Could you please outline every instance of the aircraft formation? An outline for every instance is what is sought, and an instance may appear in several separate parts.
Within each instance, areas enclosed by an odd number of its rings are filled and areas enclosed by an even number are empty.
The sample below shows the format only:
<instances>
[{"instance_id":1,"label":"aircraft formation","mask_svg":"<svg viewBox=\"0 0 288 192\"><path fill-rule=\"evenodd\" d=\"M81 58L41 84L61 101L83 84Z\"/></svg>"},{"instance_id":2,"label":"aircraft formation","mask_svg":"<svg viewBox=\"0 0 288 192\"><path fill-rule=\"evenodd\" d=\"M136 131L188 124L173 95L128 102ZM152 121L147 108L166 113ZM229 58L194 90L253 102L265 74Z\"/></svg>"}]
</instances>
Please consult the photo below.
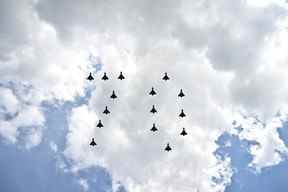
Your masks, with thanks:
<instances>
[{"instance_id":1,"label":"aircraft formation","mask_svg":"<svg viewBox=\"0 0 288 192\"><path fill-rule=\"evenodd\" d=\"M157 94L157 93L154 88L153 86L148 94L151 96L156 96ZM164 148L164 150L168 152L172 150L169 141ZM163 77L162 78L163 81L167 81L171 79L170 78L167 73L168 72L165 72ZM105 81L109 80L109 78L106 72L105 71L101 79L101 80ZM122 71L120 71L120 73L117 79L121 80L121 81L125 79L125 76L124 76ZM150 111L150 113L154 114L158 112L154 104L152 107ZM155 123L153 123L152 128L149 130L153 132L157 132L158 130ZM180 134L178 135L183 136L189 135L188 134L185 129L186 128L182 128L182 130ZM110 98L114 100L115 99L117 99L117 94L116 96L115 90L113 90L111 95ZM179 117L182 118L186 117L186 114L184 113L184 109L181 109L180 114L179 112ZM103 114L108 115L110 114L110 112L107 105L105 108L103 112ZM101 120L99 120L96 126L98 128L103 128L104 126ZM178 95L179 98L183 98L185 95L182 89L180 89L180 91ZM93 81L94 79L91 72L90 72L87 78L88 81ZM90 146L96 146L97 144L94 139L93 137L91 143L90 141Z\"/></svg>"}]
</instances>

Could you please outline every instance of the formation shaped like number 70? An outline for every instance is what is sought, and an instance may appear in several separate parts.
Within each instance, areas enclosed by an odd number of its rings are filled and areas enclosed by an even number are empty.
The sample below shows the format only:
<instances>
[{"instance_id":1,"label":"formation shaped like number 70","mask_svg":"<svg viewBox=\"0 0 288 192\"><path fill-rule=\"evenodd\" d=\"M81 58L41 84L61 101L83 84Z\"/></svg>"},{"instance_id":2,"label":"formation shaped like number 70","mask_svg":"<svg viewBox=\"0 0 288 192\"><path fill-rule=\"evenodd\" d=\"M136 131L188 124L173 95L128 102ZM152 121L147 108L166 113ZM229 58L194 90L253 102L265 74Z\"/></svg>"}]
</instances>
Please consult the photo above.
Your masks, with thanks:
<instances>
[{"instance_id":1,"label":"formation shaped like number 70","mask_svg":"<svg viewBox=\"0 0 288 192\"><path fill-rule=\"evenodd\" d=\"M167 73L168 72L165 72L163 77L162 80L166 81L170 80L170 78ZM153 96L157 95L157 93L154 88L153 86L151 90L149 93L149 95ZM164 149L164 150L168 152L172 150L172 149L169 143L167 143ZM107 115L111 113L110 112L107 105L106 107L105 105L105 110L104 108L103 114ZM96 126L96 127L100 128L103 128L104 126L101 120L99 120ZM154 104L153 106L152 104L152 110L151 108L150 113L154 114L158 112L157 111ZM109 79L105 71L104 74L101 79L104 81L110 80ZM186 117L186 114L185 114L183 109L181 109L181 113L180 111L179 117L183 118ZM154 122L153 125L151 129L149 129L153 132L157 132L158 130ZM183 128L180 134L181 136L185 136L188 134L185 129L186 128ZM91 72L90 72L87 78L87 80L92 81L94 80L94 77L93 77ZM110 97L112 99L116 99L117 97L117 96L114 89ZM119 80L124 80L125 78L125 77L121 71L118 77ZM177 96L181 98L185 96L182 89L180 89L179 95ZM93 137L91 143L90 141L90 146L96 146L97 144L94 139Z\"/></svg>"}]
</instances>

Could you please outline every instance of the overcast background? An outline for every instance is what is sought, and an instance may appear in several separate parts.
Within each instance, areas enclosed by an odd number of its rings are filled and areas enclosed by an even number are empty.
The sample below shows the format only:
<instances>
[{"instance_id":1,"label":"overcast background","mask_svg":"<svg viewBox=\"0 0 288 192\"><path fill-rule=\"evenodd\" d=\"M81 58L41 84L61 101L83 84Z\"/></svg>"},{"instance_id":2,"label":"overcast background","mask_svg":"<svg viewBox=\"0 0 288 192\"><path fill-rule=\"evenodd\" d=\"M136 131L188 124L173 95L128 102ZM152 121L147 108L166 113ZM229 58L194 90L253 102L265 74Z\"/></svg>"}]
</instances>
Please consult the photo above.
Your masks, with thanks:
<instances>
[{"instance_id":1,"label":"overcast background","mask_svg":"<svg viewBox=\"0 0 288 192\"><path fill-rule=\"evenodd\" d=\"M285 0L183 0L179 1L171 0L120 0L116 1L82 0L0 0L0 189L4 192L50 191L121 192L256 192L286 192L288 188L286 180L288 173L288 125L287 121L288 103L288 28L287 6ZM154 97L147 95L153 85L158 94ZM112 113L105 117L102 112L107 104ZM155 122L160 131L153 134L149 131ZM168 141L173 149L169 154L163 150ZM148 114L153 104L159 112L155 115ZM114 89L119 99L112 101L109 97ZM177 116L183 107L187 118L181 119ZM85 79L91 71L96 80L89 82ZM116 79L121 70L127 79L121 81ZM171 79L165 83L161 79L166 71ZM183 126L189 134L185 137L179 136ZM105 128L99 129L95 126L100 118ZM109 81L100 81L104 71L109 77ZM93 148L89 146L92 136L98 145ZM176 98L181 88L185 94L185 98Z\"/></svg>"}]
</instances>

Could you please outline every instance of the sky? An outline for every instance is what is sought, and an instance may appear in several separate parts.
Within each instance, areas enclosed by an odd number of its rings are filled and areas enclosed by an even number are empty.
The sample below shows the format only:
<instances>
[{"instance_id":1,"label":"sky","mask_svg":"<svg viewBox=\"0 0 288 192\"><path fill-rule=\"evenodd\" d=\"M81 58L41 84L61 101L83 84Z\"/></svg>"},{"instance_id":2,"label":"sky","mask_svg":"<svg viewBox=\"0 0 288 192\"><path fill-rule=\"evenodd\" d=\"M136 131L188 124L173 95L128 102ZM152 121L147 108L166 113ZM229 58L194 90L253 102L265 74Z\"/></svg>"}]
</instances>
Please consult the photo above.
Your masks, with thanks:
<instances>
[{"instance_id":1,"label":"sky","mask_svg":"<svg viewBox=\"0 0 288 192\"><path fill-rule=\"evenodd\" d=\"M288 79L288 26L287 3L283 0L201 0L197 1L177 0L121 0L115 1L81 0L0 0L0 191L9 192L43 191L108 192L270 192L286 192L288 188L286 180L288 172L288 87L286 83ZM152 86L157 93L156 97L148 96ZM159 112L153 115L149 113L153 104ZM169 153L163 149L168 142L173 149ZM165 72L170 76L169 82L161 80ZM111 110L111 114L103 115L105 105ZM114 89L118 99L111 100L110 95ZM154 122L157 126L158 132L149 131ZM121 81L117 79L121 70L126 78ZM177 117L182 108L186 114L185 118ZM184 137L179 135L184 126L188 134ZM104 72L108 75L109 81L100 80ZM91 138L95 138L97 146L90 147ZM177 98L180 89L184 91L185 97ZM96 127L100 119L105 126L100 129ZM94 78L93 82L86 79L90 72Z\"/></svg>"}]
</instances>

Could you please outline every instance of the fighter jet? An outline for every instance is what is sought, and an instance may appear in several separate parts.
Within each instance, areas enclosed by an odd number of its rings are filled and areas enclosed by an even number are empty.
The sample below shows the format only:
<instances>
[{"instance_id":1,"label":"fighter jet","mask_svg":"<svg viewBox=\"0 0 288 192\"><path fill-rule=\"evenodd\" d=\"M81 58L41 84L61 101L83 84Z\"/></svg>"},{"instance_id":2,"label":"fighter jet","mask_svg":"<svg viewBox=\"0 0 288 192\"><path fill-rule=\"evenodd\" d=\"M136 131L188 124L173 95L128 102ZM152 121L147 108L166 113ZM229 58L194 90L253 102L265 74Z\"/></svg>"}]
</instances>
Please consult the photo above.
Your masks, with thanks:
<instances>
[{"instance_id":1,"label":"fighter jet","mask_svg":"<svg viewBox=\"0 0 288 192\"><path fill-rule=\"evenodd\" d=\"M149 95L152 95L153 96L157 94L152 86L151 92L150 90Z\"/></svg>"},{"instance_id":2,"label":"fighter jet","mask_svg":"<svg viewBox=\"0 0 288 192\"><path fill-rule=\"evenodd\" d=\"M157 113L157 110L156 110L154 105L153 105L151 110L149 111L154 114L155 113Z\"/></svg>"},{"instance_id":3,"label":"fighter jet","mask_svg":"<svg viewBox=\"0 0 288 192\"><path fill-rule=\"evenodd\" d=\"M170 79L167 74L167 72L165 72L165 74L163 78L162 79L166 81Z\"/></svg>"},{"instance_id":4,"label":"fighter jet","mask_svg":"<svg viewBox=\"0 0 288 192\"><path fill-rule=\"evenodd\" d=\"M106 105L104 112L103 110L103 113L107 115L107 114L111 113L110 112L107 107Z\"/></svg>"},{"instance_id":5,"label":"fighter jet","mask_svg":"<svg viewBox=\"0 0 288 192\"><path fill-rule=\"evenodd\" d=\"M95 126L99 128L100 128L104 127L101 121L102 120L99 120L97 125Z\"/></svg>"},{"instance_id":6,"label":"fighter jet","mask_svg":"<svg viewBox=\"0 0 288 192\"><path fill-rule=\"evenodd\" d=\"M182 108L181 110L181 114L180 112L179 117L183 118L184 117L186 116Z\"/></svg>"},{"instance_id":7,"label":"fighter jet","mask_svg":"<svg viewBox=\"0 0 288 192\"><path fill-rule=\"evenodd\" d=\"M94 80L94 77L93 77L91 72L90 71L88 78L87 76L87 80L91 81Z\"/></svg>"},{"instance_id":8,"label":"fighter jet","mask_svg":"<svg viewBox=\"0 0 288 192\"><path fill-rule=\"evenodd\" d=\"M168 152L172 150L172 149L169 144L168 142L164 150Z\"/></svg>"},{"instance_id":9,"label":"fighter jet","mask_svg":"<svg viewBox=\"0 0 288 192\"><path fill-rule=\"evenodd\" d=\"M111 94L110 98L114 99L118 98L117 97L114 90L112 92L112 96Z\"/></svg>"},{"instance_id":10,"label":"fighter jet","mask_svg":"<svg viewBox=\"0 0 288 192\"><path fill-rule=\"evenodd\" d=\"M107 80L109 79L107 75L106 76L106 72L104 72L104 74L102 78L102 80L106 81Z\"/></svg>"},{"instance_id":11,"label":"fighter jet","mask_svg":"<svg viewBox=\"0 0 288 192\"><path fill-rule=\"evenodd\" d=\"M122 80L125 79L125 78L122 73L121 71L120 74L118 77L118 79Z\"/></svg>"},{"instance_id":12,"label":"fighter jet","mask_svg":"<svg viewBox=\"0 0 288 192\"><path fill-rule=\"evenodd\" d=\"M180 134L180 135L185 136L187 135L187 133L184 127L182 131Z\"/></svg>"},{"instance_id":13,"label":"fighter jet","mask_svg":"<svg viewBox=\"0 0 288 192\"><path fill-rule=\"evenodd\" d=\"M180 94L179 92L178 97L184 97L185 95L182 90L181 88L180 90Z\"/></svg>"},{"instance_id":14,"label":"fighter jet","mask_svg":"<svg viewBox=\"0 0 288 192\"><path fill-rule=\"evenodd\" d=\"M90 146L96 146L97 145L95 141L94 142L94 138L93 137L91 143L90 141Z\"/></svg>"},{"instance_id":15,"label":"fighter jet","mask_svg":"<svg viewBox=\"0 0 288 192\"><path fill-rule=\"evenodd\" d=\"M153 125L151 129L149 129L153 132L159 131L158 130L156 127L156 126L154 122Z\"/></svg>"}]
</instances>

